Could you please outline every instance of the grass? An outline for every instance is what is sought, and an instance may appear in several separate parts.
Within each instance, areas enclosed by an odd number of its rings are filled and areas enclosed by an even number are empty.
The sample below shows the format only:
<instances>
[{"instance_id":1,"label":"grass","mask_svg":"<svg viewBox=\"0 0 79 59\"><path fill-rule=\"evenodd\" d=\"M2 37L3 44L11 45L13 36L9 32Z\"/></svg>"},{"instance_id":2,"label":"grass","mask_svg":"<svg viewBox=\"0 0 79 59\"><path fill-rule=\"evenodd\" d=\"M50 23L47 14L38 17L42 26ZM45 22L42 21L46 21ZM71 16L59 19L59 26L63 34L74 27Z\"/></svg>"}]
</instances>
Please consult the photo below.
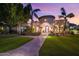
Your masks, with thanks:
<instances>
[{"instance_id":1,"label":"grass","mask_svg":"<svg viewBox=\"0 0 79 59\"><path fill-rule=\"evenodd\" d=\"M43 45L40 50L39 53L40 56L79 56L79 35L71 35L69 36L48 36L48 37Z\"/></svg>"},{"instance_id":2,"label":"grass","mask_svg":"<svg viewBox=\"0 0 79 59\"><path fill-rule=\"evenodd\" d=\"M26 43L30 41L31 40L33 39L31 38L26 37L22 37L11 35L3 35L1 36L0 37L0 53L4 52L17 48Z\"/></svg>"}]
</instances>

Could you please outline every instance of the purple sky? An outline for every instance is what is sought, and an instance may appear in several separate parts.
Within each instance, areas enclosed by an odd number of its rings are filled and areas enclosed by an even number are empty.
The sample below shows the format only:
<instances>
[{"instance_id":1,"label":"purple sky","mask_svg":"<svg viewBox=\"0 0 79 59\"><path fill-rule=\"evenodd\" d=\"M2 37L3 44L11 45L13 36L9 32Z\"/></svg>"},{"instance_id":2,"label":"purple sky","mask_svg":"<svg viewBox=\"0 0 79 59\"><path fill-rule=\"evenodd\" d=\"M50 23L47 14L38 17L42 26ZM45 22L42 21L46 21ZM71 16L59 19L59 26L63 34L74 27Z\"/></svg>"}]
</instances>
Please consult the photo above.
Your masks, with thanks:
<instances>
[{"instance_id":1,"label":"purple sky","mask_svg":"<svg viewBox=\"0 0 79 59\"><path fill-rule=\"evenodd\" d=\"M39 9L42 11L36 13L40 16L45 15L53 15L57 18L55 19L58 20L58 15L62 14L61 13L60 8L63 7L64 7L67 13L67 14L73 12L75 15L76 16L70 19L69 17L68 21L72 23L79 24L79 3L32 3L33 10L34 9L40 8Z\"/></svg>"}]
</instances>

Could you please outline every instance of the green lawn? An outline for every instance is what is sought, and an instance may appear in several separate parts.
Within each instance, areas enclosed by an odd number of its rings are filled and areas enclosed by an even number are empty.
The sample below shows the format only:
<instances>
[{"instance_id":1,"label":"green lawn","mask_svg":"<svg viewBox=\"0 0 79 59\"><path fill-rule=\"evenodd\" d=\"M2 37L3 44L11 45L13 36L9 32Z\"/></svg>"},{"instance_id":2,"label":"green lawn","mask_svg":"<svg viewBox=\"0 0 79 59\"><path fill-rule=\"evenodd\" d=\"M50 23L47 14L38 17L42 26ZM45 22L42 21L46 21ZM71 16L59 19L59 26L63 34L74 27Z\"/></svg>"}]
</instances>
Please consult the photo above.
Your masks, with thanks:
<instances>
[{"instance_id":1,"label":"green lawn","mask_svg":"<svg viewBox=\"0 0 79 59\"><path fill-rule=\"evenodd\" d=\"M32 38L22 37L11 35L3 35L1 36L0 37L0 53L3 52L4 52L17 48L26 43L30 41L31 39L32 41Z\"/></svg>"},{"instance_id":2,"label":"green lawn","mask_svg":"<svg viewBox=\"0 0 79 59\"><path fill-rule=\"evenodd\" d=\"M63 37L59 36L48 36L48 37L45 42L41 48L39 52L40 54L40 56L73 56L71 55L77 56L78 55L79 57L79 35L71 35L69 36L61 36Z\"/></svg>"}]
</instances>

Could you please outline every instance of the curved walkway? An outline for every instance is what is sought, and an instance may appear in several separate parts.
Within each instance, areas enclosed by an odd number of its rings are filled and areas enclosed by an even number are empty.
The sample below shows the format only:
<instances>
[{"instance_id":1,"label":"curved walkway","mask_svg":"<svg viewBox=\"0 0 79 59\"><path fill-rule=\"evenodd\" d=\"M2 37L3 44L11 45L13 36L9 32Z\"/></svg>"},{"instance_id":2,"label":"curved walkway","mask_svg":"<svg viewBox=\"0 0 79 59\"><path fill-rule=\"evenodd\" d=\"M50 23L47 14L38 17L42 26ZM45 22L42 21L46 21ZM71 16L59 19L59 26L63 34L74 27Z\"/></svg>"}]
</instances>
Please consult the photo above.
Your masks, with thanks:
<instances>
[{"instance_id":1,"label":"curved walkway","mask_svg":"<svg viewBox=\"0 0 79 59\"><path fill-rule=\"evenodd\" d=\"M49 35L45 33L44 35L44 33L42 34L41 35L36 37L31 41L28 43L27 43L24 45L18 48L4 53L0 53L0 56L38 56L39 55L39 51L45 40L45 38Z\"/></svg>"}]
</instances>

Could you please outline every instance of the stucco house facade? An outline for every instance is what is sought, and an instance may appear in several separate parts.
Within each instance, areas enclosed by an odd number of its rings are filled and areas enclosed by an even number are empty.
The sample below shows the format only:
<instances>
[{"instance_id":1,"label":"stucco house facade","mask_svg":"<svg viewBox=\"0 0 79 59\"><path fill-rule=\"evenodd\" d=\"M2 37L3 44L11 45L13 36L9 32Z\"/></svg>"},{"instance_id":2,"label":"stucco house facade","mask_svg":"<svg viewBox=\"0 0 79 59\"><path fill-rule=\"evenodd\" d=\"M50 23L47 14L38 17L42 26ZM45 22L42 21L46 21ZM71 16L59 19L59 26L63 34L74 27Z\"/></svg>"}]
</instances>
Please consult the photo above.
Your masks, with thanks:
<instances>
[{"instance_id":1,"label":"stucco house facade","mask_svg":"<svg viewBox=\"0 0 79 59\"><path fill-rule=\"evenodd\" d=\"M39 21L37 21L33 22L33 27L35 31L33 32L51 32L52 30L52 26L51 26L53 22L53 21L55 18L55 17L51 15L47 15L45 16L39 17L39 20L38 18Z\"/></svg>"},{"instance_id":2,"label":"stucco house facade","mask_svg":"<svg viewBox=\"0 0 79 59\"><path fill-rule=\"evenodd\" d=\"M65 32L64 30L65 20L64 19L56 20L55 21L55 17L51 15L48 15L40 17L39 18L38 20L40 21L34 21L32 25L34 30L34 32L49 33L55 33L53 34L60 33L61 34ZM68 24L68 23L67 22L67 24ZM68 32L68 29L67 30Z\"/></svg>"}]
</instances>

